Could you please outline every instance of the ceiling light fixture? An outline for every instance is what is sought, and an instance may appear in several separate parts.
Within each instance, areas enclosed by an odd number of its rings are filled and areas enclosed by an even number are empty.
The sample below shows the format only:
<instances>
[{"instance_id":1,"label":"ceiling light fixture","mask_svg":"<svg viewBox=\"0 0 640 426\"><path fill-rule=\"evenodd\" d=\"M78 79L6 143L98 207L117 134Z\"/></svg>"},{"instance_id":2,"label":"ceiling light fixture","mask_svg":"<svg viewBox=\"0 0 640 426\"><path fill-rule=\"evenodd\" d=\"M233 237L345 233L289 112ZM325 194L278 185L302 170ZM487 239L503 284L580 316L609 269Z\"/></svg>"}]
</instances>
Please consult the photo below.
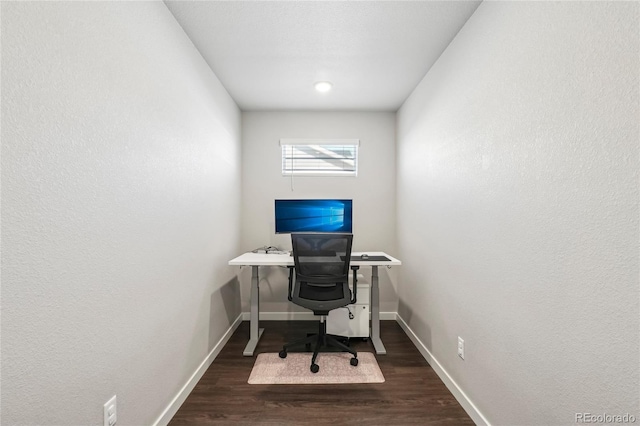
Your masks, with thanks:
<instances>
[{"instance_id":1,"label":"ceiling light fixture","mask_svg":"<svg viewBox=\"0 0 640 426\"><path fill-rule=\"evenodd\" d=\"M326 92L332 89L332 83L327 81L321 81L315 83L315 89L319 92Z\"/></svg>"}]
</instances>

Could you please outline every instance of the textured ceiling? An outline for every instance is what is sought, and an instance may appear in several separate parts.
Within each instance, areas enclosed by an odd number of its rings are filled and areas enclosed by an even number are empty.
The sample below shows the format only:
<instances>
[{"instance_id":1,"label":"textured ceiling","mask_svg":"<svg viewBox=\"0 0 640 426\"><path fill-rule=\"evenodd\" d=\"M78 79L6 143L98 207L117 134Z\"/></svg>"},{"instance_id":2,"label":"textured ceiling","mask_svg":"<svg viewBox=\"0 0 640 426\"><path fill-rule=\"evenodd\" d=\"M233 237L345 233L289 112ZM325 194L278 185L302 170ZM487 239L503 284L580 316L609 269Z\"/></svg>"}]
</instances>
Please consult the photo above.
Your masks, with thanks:
<instances>
[{"instance_id":1,"label":"textured ceiling","mask_svg":"<svg viewBox=\"0 0 640 426\"><path fill-rule=\"evenodd\" d=\"M166 4L191 40L242 110L375 110L394 111L398 109L479 5L480 1L187 1L165 0ZM322 94L315 91L313 85L318 80L330 80L334 86L330 92Z\"/></svg>"}]
</instances>

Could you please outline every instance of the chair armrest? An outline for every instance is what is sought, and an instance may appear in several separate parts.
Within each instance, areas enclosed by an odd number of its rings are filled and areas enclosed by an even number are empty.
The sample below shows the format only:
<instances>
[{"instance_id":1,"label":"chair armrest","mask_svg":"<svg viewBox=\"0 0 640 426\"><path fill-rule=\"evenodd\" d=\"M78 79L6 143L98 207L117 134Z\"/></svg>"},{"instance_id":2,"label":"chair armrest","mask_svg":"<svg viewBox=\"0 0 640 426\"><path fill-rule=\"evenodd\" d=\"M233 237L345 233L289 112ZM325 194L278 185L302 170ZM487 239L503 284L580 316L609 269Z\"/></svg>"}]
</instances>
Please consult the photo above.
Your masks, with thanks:
<instances>
[{"instance_id":1,"label":"chair armrest","mask_svg":"<svg viewBox=\"0 0 640 426\"><path fill-rule=\"evenodd\" d=\"M352 298L350 302L351 304L355 304L357 301L357 271L359 270L359 266L351 266L351 268L353 272L353 287Z\"/></svg>"},{"instance_id":2,"label":"chair armrest","mask_svg":"<svg viewBox=\"0 0 640 426\"><path fill-rule=\"evenodd\" d=\"M288 291L288 300L291 301L293 300L292 296L293 278L294 270L294 266L288 266L289 272Z\"/></svg>"}]
</instances>

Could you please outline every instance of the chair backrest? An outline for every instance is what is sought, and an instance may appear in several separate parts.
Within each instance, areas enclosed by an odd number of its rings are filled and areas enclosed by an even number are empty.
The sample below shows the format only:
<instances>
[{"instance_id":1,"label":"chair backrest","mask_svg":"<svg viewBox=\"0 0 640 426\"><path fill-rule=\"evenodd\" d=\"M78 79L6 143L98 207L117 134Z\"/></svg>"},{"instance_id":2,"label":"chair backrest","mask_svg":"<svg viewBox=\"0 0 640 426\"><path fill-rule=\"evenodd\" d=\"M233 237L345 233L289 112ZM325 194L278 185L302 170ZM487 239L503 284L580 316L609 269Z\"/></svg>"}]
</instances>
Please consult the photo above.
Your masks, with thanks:
<instances>
[{"instance_id":1,"label":"chair backrest","mask_svg":"<svg viewBox=\"0 0 640 426\"><path fill-rule=\"evenodd\" d=\"M327 284L339 282L347 282L348 280L353 235L345 233L291 233L295 270L297 279L316 284Z\"/></svg>"},{"instance_id":2,"label":"chair backrest","mask_svg":"<svg viewBox=\"0 0 640 426\"><path fill-rule=\"evenodd\" d=\"M340 233L291 233L296 283L291 299L294 303L314 311L315 315L326 315L329 310L348 305L351 299L351 294L348 281L353 234Z\"/></svg>"}]
</instances>

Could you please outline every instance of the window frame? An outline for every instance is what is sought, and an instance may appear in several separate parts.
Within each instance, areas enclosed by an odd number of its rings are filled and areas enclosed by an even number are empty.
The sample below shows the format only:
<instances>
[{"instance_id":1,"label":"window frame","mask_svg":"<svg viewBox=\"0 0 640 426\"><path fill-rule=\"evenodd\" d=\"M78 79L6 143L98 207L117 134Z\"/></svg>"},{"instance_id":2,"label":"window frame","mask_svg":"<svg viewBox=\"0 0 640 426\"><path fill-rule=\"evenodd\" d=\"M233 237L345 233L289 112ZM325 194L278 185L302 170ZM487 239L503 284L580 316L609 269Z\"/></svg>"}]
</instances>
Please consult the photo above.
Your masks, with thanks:
<instances>
[{"instance_id":1,"label":"window frame","mask_svg":"<svg viewBox=\"0 0 640 426\"><path fill-rule=\"evenodd\" d=\"M295 176L324 177L357 177L358 173L358 150L360 142L359 139L325 139L285 138L280 140L281 152L281 170L282 176L289 177ZM353 170L324 170L319 169L315 170L296 170L294 165L290 171L285 167L286 155L285 148L296 146L307 146L311 149L317 149L312 147L333 146L345 146L354 147L354 154L353 158L354 164ZM340 157L335 158L340 159Z\"/></svg>"}]
</instances>

